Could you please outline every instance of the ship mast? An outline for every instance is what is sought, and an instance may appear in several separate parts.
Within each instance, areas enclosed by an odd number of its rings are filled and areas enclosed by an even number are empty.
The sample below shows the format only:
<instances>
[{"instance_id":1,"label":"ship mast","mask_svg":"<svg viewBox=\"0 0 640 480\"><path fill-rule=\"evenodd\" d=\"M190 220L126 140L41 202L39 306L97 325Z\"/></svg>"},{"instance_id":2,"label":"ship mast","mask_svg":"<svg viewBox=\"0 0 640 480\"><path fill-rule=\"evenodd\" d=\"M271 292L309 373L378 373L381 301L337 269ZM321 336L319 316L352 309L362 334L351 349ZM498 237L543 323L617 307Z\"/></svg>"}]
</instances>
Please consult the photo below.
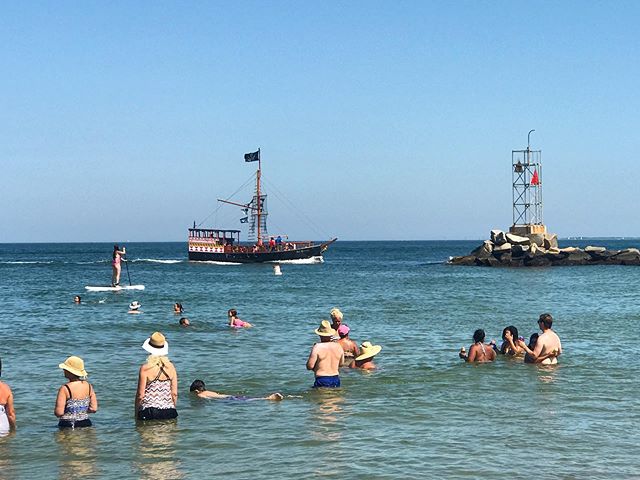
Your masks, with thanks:
<instances>
[{"instance_id":1,"label":"ship mast","mask_svg":"<svg viewBox=\"0 0 640 480\"><path fill-rule=\"evenodd\" d=\"M260 191L261 168L260 149L258 149L258 169L256 175L256 180L257 202L257 244L262 246L261 229L261 223L262 205Z\"/></svg>"}]
</instances>

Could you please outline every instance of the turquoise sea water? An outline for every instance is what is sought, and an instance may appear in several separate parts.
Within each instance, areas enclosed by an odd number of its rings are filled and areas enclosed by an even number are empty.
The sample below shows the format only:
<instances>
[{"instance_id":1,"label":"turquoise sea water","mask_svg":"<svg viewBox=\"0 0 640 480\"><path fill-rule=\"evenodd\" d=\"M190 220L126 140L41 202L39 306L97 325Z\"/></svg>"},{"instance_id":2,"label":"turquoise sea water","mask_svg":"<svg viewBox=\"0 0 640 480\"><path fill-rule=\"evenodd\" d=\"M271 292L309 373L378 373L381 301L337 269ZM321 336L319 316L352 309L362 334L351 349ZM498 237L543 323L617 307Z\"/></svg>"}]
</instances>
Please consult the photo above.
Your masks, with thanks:
<instances>
[{"instance_id":1,"label":"turquoise sea water","mask_svg":"<svg viewBox=\"0 0 640 480\"><path fill-rule=\"evenodd\" d=\"M128 243L130 281L147 285L145 292L85 293L83 286L110 282L110 244L0 244L0 353L3 363L2 378L14 391L18 420L18 433L0 439L0 479L57 478L187 478L223 476L227 478L439 478L474 478L498 475L502 478L640 478L640 362L638 358L640 338L640 268L619 266L570 267L539 269L490 269L444 265L447 256L466 254L480 242L338 242L327 252L323 265L282 265L283 276L274 276L270 266L197 264L187 262L185 243ZM376 372L344 371L341 389L330 392L312 391L313 375L304 368L318 322L335 306L341 308L355 340L383 345ZM503 327L514 323L525 337L536 331L538 314L551 311L564 348L559 367L537 367L501 357L492 365L468 366L456 357L460 346L469 347L474 329L485 328L488 338L498 339ZM138 367L147 357L140 345L155 329L165 333L179 376L179 421L136 426L132 417ZM71 354L83 356L101 406L91 429L59 433L53 411L56 393L64 378L57 365ZM202 400L190 398L187 389L194 378L203 378L211 390L257 397L277 390L290 397L279 403ZM227 309L233 307L255 328L235 332L225 326ZM182 302L194 328L179 328L171 304ZM128 305L133 299L142 302L143 315L127 315ZM631 242L597 242L613 248L636 246ZM83 297L83 305L72 304L76 293ZM124 268L121 283L129 283Z\"/></svg>"}]
</instances>

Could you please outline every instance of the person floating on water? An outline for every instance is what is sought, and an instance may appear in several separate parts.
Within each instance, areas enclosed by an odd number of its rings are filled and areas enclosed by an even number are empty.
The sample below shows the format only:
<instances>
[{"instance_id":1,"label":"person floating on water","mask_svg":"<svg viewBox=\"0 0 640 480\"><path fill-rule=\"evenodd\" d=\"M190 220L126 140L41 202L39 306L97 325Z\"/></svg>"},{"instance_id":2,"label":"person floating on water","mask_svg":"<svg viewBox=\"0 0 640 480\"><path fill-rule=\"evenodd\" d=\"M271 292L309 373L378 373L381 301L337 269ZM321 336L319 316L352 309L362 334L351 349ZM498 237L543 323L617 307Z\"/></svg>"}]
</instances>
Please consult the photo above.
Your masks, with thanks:
<instances>
[{"instance_id":1,"label":"person floating on water","mask_svg":"<svg viewBox=\"0 0 640 480\"><path fill-rule=\"evenodd\" d=\"M123 246L121 251L119 246L114 244L113 254L112 267L113 271L112 276L112 286L114 287L119 286L120 281L121 269L121 260L122 256L126 254L126 248Z\"/></svg>"},{"instance_id":2,"label":"person floating on water","mask_svg":"<svg viewBox=\"0 0 640 480\"><path fill-rule=\"evenodd\" d=\"M174 305L173 310L175 314L182 314L184 311L184 309L181 303L174 303Z\"/></svg>"},{"instance_id":3,"label":"person floating on water","mask_svg":"<svg viewBox=\"0 0 640 480\"><path fill-rule=\"evenodd\" d=\"M234 328L249 328L253 326L251 323L242 320L237 317L237 309L228 309L228 315L229 321L228 325Z\"/></svg>"},{"instance_id":4,"label":"person floating on water","mask_svg":"<svg viewBox=\"0 0 640 480\"><path fill-rule=\"evenodd\" d=\"M264 397L256 397L238 396L223 394L213 391L206 390L206 386L203 380L197 379L190 385L190 391L201 398L214 399L225 399L246 401L253 400L270 400L279 401L284 398L282 394L277 392Z\"/></svg>"},{"instance_id":5,"label":"person floating on water","mask_svg":"<svg viewBox=\"0 0 640 480\"><path fill-rule=\"evenodd\" d=\"M496 359L496 352L491 344L484 344L485 336L485 332L481 329L477 329L473 335L474 344L470 346L468 354L467 354L463 346L460 351L459 357L469 363L473 362L480 363L491 362Z\"/></svg>"},{"instance_id":6,"label":"person floating on water","mask_svg":"<svg viewBox=\"0 0 640 480\"><path fill-rule=\"evenodd\" d=\"M89 418L89 413L96 413L98 409L98 401L94 390L91 384L87 382L86 377L88 375L84 367L84 362L80 357L72 356L66 359L64 363L59 364L59 368L63 370L64 374L68 381L59 388L55 406L54 413L59 419L58 428L72 428L72 429L91 426L92 422Z\"/></svg>"},{"instance_id":7,"label":"person floating on water","mask_svg":"<svg viewBox=\"0 0 640 480\"><path fill-rule=\"evenodd\" d=\"M137 301L132 301L129 306L129 311L126 313L133 314L137 314L144 313L140 310L141 304Z\"/></svg>"},{"instance_id":8,"label":"person floating on water","mask_svg":"<svg viewBox=\"0 0 640 480\"><path fill-rule=\"evenodd\" d=\"M528 359L527 363L557 364L557 358L562 352L562 348L559 336L551 328L554 321L550 313L545 313L540 315L538 321L538 325L542 332L538 337L533 350L528 347L523 340L519 341L519 345L525 350Z\"/></svg>"},{"instance_id":9,"label":"person floating on water","mask_svg":"<svg viewBox=\"0 0 640 480\"><path fill-rule=\"evenodd\" d=\"M332 328L330 322L326 320L322 320L320 327L314 331L320 338L321 342L314 344L309 355L306 365L307 370L313 370L315 377L314 388L321 387L328 387L333 388L340 387L339 367L344 363L344 352L341 346L337 342L333 342L332 337L336 336L336 331Z\"/></svg>"},{"instance_id":10,"label":"person floating on water","mask_svg":"<svg viewBox=\"0 0 640 480\"><path fill-rule=\"evenodd\" d=\"M79 304L81 304L81 297L77 295L74 298L74 303Z\"/></svg>"},{"instance_id":11,"label":"person floating on water","mask_svg":"<svg viewBox=\"0 0 640 480\"><path fill-rule=\"evenodd\" d=\"M185 317L181 317L179 321L179 325L183 327L190 327L191 325L189 319Z\"/></svg>"},{"instance_id":12,"label":"person floating on water","mask_svg":"<svg viewBox=\"0 0 640 480\"><path fill-rule=\"evenodd\" d=\"M368 341L364 341L360 346L360 354L355 359L355 361L352 366L354 368L359 368L369 370L376 369L377 367L373 362L374 358L382 349L382 347L378 345L373 345Z\"/></svg>"}]
</instances>

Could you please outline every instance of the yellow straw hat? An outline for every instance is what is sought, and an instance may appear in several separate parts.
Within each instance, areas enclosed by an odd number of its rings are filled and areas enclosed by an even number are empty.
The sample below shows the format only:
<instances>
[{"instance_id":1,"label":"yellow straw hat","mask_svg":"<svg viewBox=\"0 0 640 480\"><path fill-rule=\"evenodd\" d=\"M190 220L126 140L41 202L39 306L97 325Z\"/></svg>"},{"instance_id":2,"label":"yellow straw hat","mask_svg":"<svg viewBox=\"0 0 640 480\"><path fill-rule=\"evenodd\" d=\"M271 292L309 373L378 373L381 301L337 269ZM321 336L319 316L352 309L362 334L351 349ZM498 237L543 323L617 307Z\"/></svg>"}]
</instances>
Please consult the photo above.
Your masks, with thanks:
<instances>
[{"instance_id":1,"label":"yellow straw hat","mask_svg":"<svg viewBox=\"0 0 640 480\"><path fill-rule=\"evenodd\" d=\"M314 331L317 335L325 337L326 336L334 336L336 335L336 331L331 327L331 323L330 322L326 320L322 320L320 327Z\"/></svg>"},{"instance_id":2,"label":"yellow straw hat","mask_svg":"<svg viewBox=\"0 0 640 480\"><path fill-rule=\"evenodd\" d=\"M79 357L75 356L71 356L66 359L64 363L59 364L59 368L67 371L76 376L81 377L86 377L88 374L84 368L84 361Z\"/></svg>"},{"instance_id":3,"label":"yellow straw hat","mask_svg":"<svg viewBox=\"0 0 640 480\"><path fill-rule=\"evenodd\" d=\"M163 356L168 354L168 343L165 338L163 334L159 332L155 332L143 343L142 348L148 352L153 355Z\"/></svg>"},{"instance_id":4,"label":"yellow straw hat","mask_svg":"<svg viewBox=\"0 0 640 480\"><path fill-rule=\"evenodd\" d=\"M355 358L356 361L363 360L368 358L373 357L379 353L382 349L382 347L378 345L372 345L370 341L366 341L361 344L360 349L361 354Z\"/></svg>"}]
</instances>

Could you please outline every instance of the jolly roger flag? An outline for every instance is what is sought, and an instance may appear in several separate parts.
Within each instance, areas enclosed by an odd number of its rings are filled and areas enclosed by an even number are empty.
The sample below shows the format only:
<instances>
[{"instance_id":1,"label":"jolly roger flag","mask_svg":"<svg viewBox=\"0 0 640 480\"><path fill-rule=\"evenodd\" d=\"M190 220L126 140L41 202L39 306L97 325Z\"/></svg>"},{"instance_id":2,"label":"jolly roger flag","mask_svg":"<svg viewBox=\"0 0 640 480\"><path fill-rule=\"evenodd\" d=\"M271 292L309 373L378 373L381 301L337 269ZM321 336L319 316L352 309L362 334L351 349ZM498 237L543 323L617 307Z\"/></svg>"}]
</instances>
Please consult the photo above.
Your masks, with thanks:
<instances>
[{"instance_id":1,"label":"jolly roger flag","mask_svg":"<svg viewBox=\"0 0 640 480\"><path fill-rule=\"evenodd\" d=\"M259 161L260 159L260 149L257 150L259 151L244 154L244 158L245 162L250 162Z\"/></svg>"}]
</instances>

